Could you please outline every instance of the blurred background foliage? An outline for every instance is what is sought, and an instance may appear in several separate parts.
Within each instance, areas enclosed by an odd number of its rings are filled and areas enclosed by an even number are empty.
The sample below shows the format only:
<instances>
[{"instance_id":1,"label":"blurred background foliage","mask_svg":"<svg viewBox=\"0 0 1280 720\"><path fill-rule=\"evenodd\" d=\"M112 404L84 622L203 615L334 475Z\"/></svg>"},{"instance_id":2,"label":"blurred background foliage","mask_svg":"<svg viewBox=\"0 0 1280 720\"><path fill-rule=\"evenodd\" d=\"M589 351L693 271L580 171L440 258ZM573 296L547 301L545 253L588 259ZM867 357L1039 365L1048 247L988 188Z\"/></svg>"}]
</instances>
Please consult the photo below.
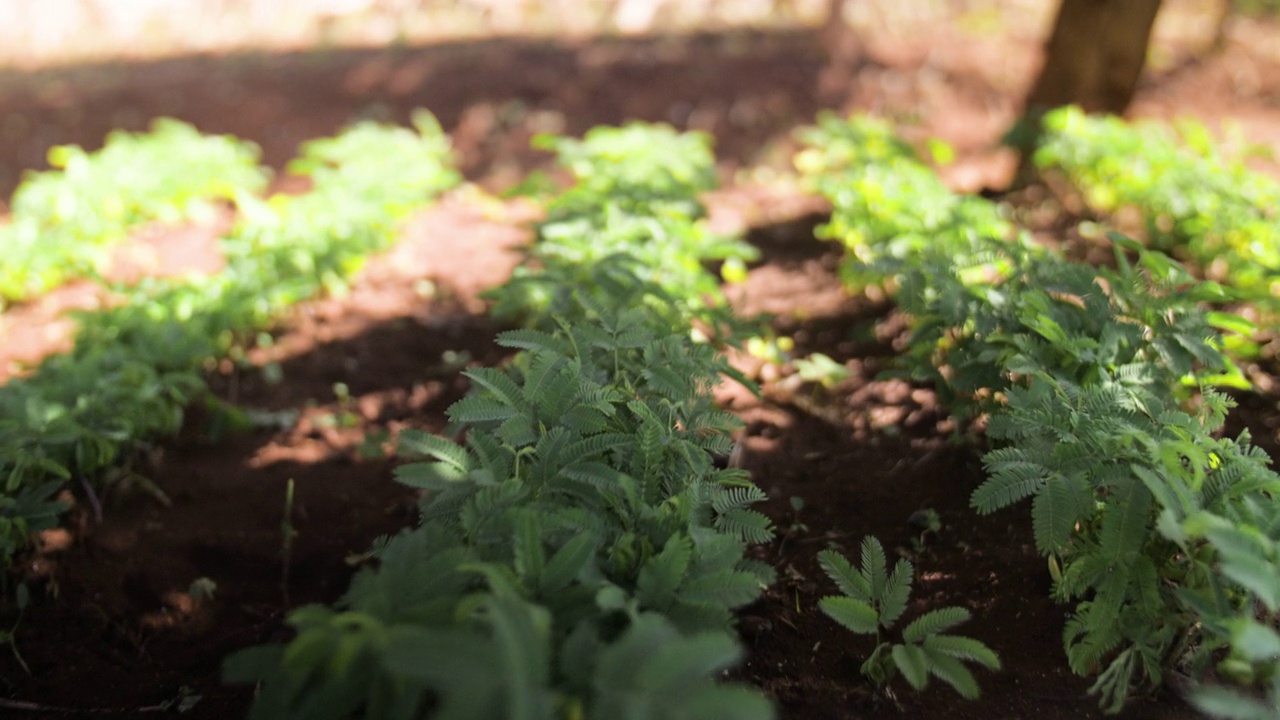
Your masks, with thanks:
<instances>
[{"instance_id":1,"label":"blurred background foliage","mask_svg":"<svg viewBox=\"0 0 1280 720\"><path fill-rule=\"evenodd\" d=\"M511 34L551 36L719 30L735 27L810 27L838 20L857 30L885 35L908 34L919 24L949 21L976 35L1016 31L1043 35L1051 24L1057 3L1043 0L573 0L127 0L0 0L0 66L44 66L120 56L153 57L250 49L281 50L320 46L365 46ZM1178 7L1157 33L1214 35L1231 14L1274 14L1280 11L1277 0L1167 0L1165 5Z\"/></svg>"}]
</instances>

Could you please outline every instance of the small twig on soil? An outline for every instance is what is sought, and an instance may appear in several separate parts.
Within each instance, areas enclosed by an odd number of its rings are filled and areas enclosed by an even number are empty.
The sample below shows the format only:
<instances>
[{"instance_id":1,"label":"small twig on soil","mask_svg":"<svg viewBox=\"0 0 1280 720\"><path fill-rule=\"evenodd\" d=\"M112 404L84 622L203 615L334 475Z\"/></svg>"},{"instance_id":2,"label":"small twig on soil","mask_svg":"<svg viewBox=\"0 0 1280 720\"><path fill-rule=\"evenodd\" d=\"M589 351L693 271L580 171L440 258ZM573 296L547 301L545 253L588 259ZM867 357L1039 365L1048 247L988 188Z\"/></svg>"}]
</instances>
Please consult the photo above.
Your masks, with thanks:
<instances>
[{"instance_id":1,"label":"small twig on soil","mask_svg":"<svg viewBox=\"0 0 1280 720\"><path fill-rule=\"evenodd\" d=\"M11 700L0 697L0 708L11 710L28 712L55 713L69 715L102 714L135 714L144 713L165 712L173 709L172 705L167 703L156 705L133 708L73 708L47 705L39 703Z\"/></svg>"},{"instance_id":2,"label":"small twig on soil","mask_svg":"<svg viewBox=\"0 0 1280 720\"><path fill-rule=\"evenodd\" d=\"M96 493L93 489L91 485L84 476L77 474L77 478L87 497L94 512L95 521L100 524L103 519L103 512L101 503Z\"/></svg>"},{"instance_id":3,"label":"small twig on soil","mask_svg":"<svg viewBox=\"0 0 1280 720\"><path fill-rule=\"evenodd\" d=\"M281 586L283 603L286 608L290 606L289 582L292 547L295 532L291 521L294 498L294 491L295 481L291 477L287 483L286 490L284 514L281 528L283 536L282 545L282 567Z\"/></svg>"}]
</instances>

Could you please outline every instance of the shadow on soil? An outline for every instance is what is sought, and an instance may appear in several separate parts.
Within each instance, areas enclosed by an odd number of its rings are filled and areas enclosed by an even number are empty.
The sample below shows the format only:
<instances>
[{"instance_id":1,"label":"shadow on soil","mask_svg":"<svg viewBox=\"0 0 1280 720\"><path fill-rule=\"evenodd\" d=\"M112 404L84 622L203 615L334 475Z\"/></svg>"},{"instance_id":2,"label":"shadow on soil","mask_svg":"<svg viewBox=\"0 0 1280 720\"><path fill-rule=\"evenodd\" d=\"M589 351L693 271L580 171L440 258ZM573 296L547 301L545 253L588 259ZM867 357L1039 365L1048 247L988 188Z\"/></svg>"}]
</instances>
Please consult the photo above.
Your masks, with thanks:
<instances>
[{"instance_id":1,"label":"shadow on soil","mask_svg":"<svg viewBox=\"0 0 1280 720\"><path fill-rule=\"evenodd\" d=\"M444 410L467 390L458 365L441 360L451 356L486 365L499 364L506 353L491 342L498 328L490 320L446 307L374 325L348 339L319 343L311 351L280 361L284 382L269 384L257 369L212 378L215 395L244 408L273 411L281 425L231 433L211 443L202 429L212 417L197 411L190 414L182 435L160 447L141 471L165 494L163 500L142 483L117 483L101 496L106 510L100 523L83 508L74 512L68 547L51 547L31 558L34 602L18 624L15 643L30 670L29 675L11 652L0 653L1 694L58 714L57 708L125 718L163 703L199 696L188 718L243 718L252 689L221 685L220 664L229 653L264 641L289 637L282 620L289 609L310 602L330 603L337 599L374 538L411 525L416 519L416 493L393 481L389 436L407 426L440 433L446 425ZM345 403L334 400L333 384L347 384L351 399ZM286 509L293 533L286 561ZM288 482L296 486L291 508L285 504ZM200 585L212 580L211 597L202 597Z\"/></svg>"}]
</instances>

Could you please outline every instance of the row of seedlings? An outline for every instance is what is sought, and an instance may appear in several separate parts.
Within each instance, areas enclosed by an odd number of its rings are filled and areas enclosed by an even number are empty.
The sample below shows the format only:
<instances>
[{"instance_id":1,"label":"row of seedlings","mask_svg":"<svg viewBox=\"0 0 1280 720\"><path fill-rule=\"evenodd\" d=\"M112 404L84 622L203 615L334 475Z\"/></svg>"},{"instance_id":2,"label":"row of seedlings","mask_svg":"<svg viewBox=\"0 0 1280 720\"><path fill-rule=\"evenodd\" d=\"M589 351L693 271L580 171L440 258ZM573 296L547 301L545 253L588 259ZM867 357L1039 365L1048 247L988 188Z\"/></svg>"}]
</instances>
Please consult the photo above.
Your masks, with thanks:
<instances>
[{"instance_id":1,"label":"row of seedlings","mask_svg":"<svg viewBox=\"0 0 1280 720\"><path fill-rule=\"evenodd\" d=\"M1132 124L1114 116L1089 116L1077 107L1063 107L1048 114L1043 118L1044 136L1032 159L1043 174L1064 179L1078 192L1090 211L1111 217L1126 209L1138 210L1147 244L1194 266L1206 277L1231 287L1249 301L1274 304L1272 289L1280 271L1280 182L1249 167L1247 153L1227 155L1204 126L1187 120L1178 124L1176 135L1163 125L1152 122Z\"/></svg>"},{"instance_id":2,"label":"row of seedlings","mask_svg":"<svg viewBox=\"0 0 1280 720\"><path fill-rule=\"evenodd\" d=\"M289 617L298 635L288 644L253 647L228 658L227 680L259 683L251 718L721 718L740 720L773 717L772 705L756 690L719 683L721 673L742 656L731 627L733 610L754 600L773 578L772 568L744 557L748 544L767 541L773 535L768 520L748 508L764 496L741 470L716 467L712 456L727 454L736 420L712 403L710 390L730 369L711 344L693 339L690 322L716 303L663 288L663 267L691 268L696 247L667 241L701 232L696 192L709 177L713 161L702 137L678 136L663 126L594 129L585 141L555 140L577 182L552 202L524 272L495 293L498 306L527 320L526 327L498 335L499 344L521 350L505 369L471 368L472 391L447 411L462 442L411 431L401 435L402 450L421 459L398 468L398 479L423 491L420 524L374 546L374 563L360 570L335 607L308 606ZM692 151L669 156L684 162L696 151L696 174L660 158L675 145ZM631 255L626 245L646 242L661 249L655 259Z\"/></svg>"},{"instance_id":3,"label":"row of seedlings","mask_svg":"<svg viewBox=\"0 0 1280 720\"><path fill-rule=\"evenodd\" d=\"M952 196L924 164L880 122L825 116L809 134L798 164L835 207L825 233L849 247L847 278L888 285L913 320L913 350L905 360L917 378L932 381L960 415L985 416L990 451L982 458L990 478L974 491L971 505L983 514L1030 499L1036 546L1048 561L1056 599L1077 603L1062 638L1073 671L1096 677L1092 688L1106 709L1116 713L1137 690L1161 684L1170 672L1188 673L1195 681L1216 677L1237 681L1246 689L1198 688L1192 698L1200 708L1223 717L1274 717L1280 697L1280 554L1280 514L1274 501L1280 485L1265 453L1252 446L1247 432L1232 440L1219 434L1232 401L1211 386L1241 379L1212 324L1235 326L1231 318L1204 313L1199 304L1224 296L1220 288L1195 280L1178 262L1115 234L1116 268L1102 269L1071 263L1013 231L996 206L978 198Z\"/></svg>"},{"instance_id":4,"label":"row of seedlings","mask_svg":"<svg viewBox=\"0 0 1280 720\"><path fill-rule=\"evenodd\" d=\"M53 147L48 154L51 171L27 173L10 200L10 222L0 228L0 247L5 247L6 261L0 268L0 305L28 299L72 279L94 275L108 258L111 247L126 238L130 230L149 222L173 223L206 218L218 203L232 201L239 194L260 192L266 185L270 174L258 164L259 150L254 144L231 137L202 135L192 125L162 117L146 133L112 132L100 150L90 153L75 145Z\"/></svg>"},{"instance_id":5,"label":"row of seedlings","mask_svg":"<svg viewBox=\"0 0 1280 720\"><path fill-rule=\"evenodd\" d=\"M54 497L69 485L96 507L99 489L134 473L152 443L177 432L191 403L213 402L203 373L257 332L268 328L292 304L339 285L357 269L362 258L395 242L397 222L461 179L451 167L448 140L434 119L424 112L416 118L417 130L360 123L333 138L309 142L289 170L311 178L313 187L307 194L259 199L244 191L235 197L241 212L237 225L220 242L227 266L214 275L176 279L146 279L134 286L115 288L119 303L103 311L81 314L73 351L48 358L30 374L0 386L0 559L7 563L34 532L54 525L67 505Z\"/></svg>"}]
</instances>

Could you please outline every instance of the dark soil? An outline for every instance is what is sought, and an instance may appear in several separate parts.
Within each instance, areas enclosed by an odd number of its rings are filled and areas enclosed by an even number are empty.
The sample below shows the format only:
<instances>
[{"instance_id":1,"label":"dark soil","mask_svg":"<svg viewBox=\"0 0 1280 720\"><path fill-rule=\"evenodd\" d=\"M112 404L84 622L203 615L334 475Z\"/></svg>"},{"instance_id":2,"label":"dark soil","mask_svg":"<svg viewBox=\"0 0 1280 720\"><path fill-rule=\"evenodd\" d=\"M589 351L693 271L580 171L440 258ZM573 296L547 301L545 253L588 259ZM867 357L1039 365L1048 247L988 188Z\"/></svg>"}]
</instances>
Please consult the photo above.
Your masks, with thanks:
<instances>
[{"instance_id":1,"label":"dark soil","mask_svg":"<svg viewBox=\"0 0 1280 720\"><path fill-rule=\"evenodd\" d=\"M370 264L347 295L302 306L279 330L274 345L210 377L219 397L258 413L260 429L209 440L211 418L193 410L182 436L164 444L144 471L164 496L137 482L108 490L101 520L82 501L65 530L47 533L17 572L34 582L35 599L17 626L13 654L0 647L0 692L4 717L130 717L191 701L190 718L242 717L252 690L221 685L218 667L228 652L288 634L281 621L291 606L335 600L371 539L412 522L415 495L391 480L390 439L403 427L440 430L445 408L466 390L456 371L468 363L501 363L478 291L501 281L513 267L529 213L519 205L481 205L462 193L407 223L401 246ZM1060 644L1067 608L1050 602L1046 566L1034 549L1025 507L980 517L968 508L968 495L981 479L981 440L958 429L926 387L876 378L895 352L906 324L888 306L845 296L835 276L838 249L812 240L822 205L784 190L743 183L712 196L713 220L723 227L749 226L765 257L733 298L742 312L771 311L779 332L796 337L796 353L823 352L850 368L852 378L831 389L812 387L744 358L767 382L763 402L726 387L721 399L745 420L745 464L770 498L765 508L780 529L777 541L756 551L780 571L778 584L740 617L748 658L736 676L764 687L788 718L1032 718L1054 720L1101 717L1084 681L1068 671ZM920 113L922 133L941 133L962 151L948 177L960 187L996 182L1004 161L990 149L1022 90L999 78L1034 65L1035 48L1024 38L976 46L940 30L889 50L868 42L863 64L841 98L818 98L823 59L812 33L765 33L561 44L507 40L391 50L193 58L0 76L0 115L5 116L0 185L10 190L23 169L41 167L46 146L66 141L94 147L111 127L142 128L153 115L171 115L255 140L278 167L305 138L326 135L360 115L403 121L412 107L430 107L451 130L469 176L492 188L506 187L546 160L526 147L531 133L545 130L577 134L595 124L647 118L715 132L726 180L741 166L785 161L789 130L822 107ZM980 673L983 700L965 703L943 688L878 697L860 680L858 668L869 647L818 613L817 600L834 590L815 564L816 552L830 546L853 552L868 533L917 566L913 611L962 604L975 618L963 629L1000 653L1004 670ZM1220 118L1211 89L1242 62L1265 70L1275 63L1237 44L1223 56L1148 82L1138 103L1145 113L1198 112ZM57 347L56 310L33 304L4 315L5 360L31 360ZM1232 422L1276 453L1277 396L1246 395ZM1170 691L1134 703L1125 718L1188 718L1194 716ZM1280 110L1263 91L1237 102L1249 118L1280 118ZM187 229L176 255L195 258L216 234ZM291 479L297 487L290 520L296 535L285 563L285 493ZM943 529L924 535L909 519L925 508L938 512ZM201 578L217 583L211 599L197 591ZM1261 84L1280 82L1280 72L1260 72ZM350 399L340 401L334 383L346 384Z\"/></svg>"}]
</instances>

